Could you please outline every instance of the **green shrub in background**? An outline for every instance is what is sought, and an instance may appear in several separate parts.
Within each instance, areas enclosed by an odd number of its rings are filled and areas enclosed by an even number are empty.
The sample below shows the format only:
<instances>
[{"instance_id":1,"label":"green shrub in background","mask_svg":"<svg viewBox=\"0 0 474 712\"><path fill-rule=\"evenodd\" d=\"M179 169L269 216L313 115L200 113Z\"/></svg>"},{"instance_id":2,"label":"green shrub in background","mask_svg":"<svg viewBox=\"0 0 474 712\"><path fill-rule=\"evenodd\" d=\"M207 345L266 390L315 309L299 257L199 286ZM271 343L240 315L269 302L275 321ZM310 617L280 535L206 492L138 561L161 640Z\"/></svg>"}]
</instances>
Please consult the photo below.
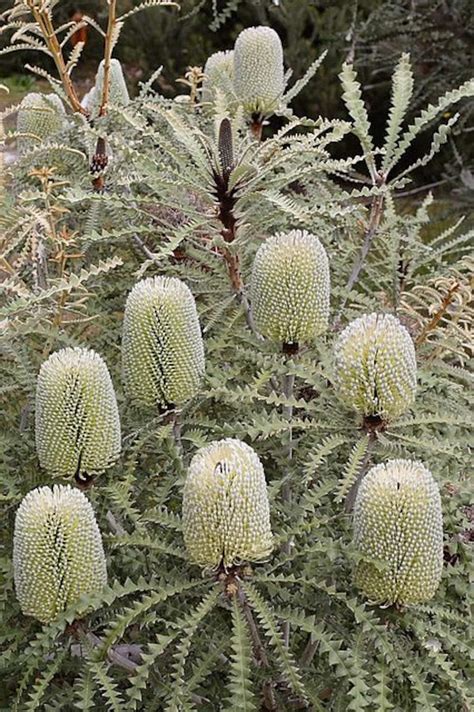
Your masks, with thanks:
<instances>
[{"instance_id":1,"label":"green shrub in background","mask_svg":"<svg viewBox=\"0 0 474 712\"><path fill-rule=\"evenodd\" d=\"M163 65L163 73L157 80L160 90L170 97L182 90L176 77L183 76L188 65L202 65L213 52L232 48L237 35L244 27L266 24L276 30L282 39L287 67L291 67L296 77L302 76L308 65L327 49L329 54L318 75L298 96L293 106L300 115L343 116L337 80L340 64L347 58L354 61L359 70L377 139L382 139L385 116L388 109L388 91L392 69L402 52L410 52L416 84L416 92L411 105L413 111L434 100L443 92L471 77L474 60L472 37L474 30L474 17L470 0L369 0L354 3L347 0L317 2L313 0L182 0L180 12L170 9L165 17L156 10L150 10L150 21L144 23L140 14L130 17L123 31L117 55L125 65L131 90L136 91L137 82L146 79L156 67ZM450 143L430 165L430 169L417 174L419 182L437 187L441 194L454 190L450 198L471 210L473 185L473 152L468 129L472 122L472 103L452 136ZM54 10L59 21L67 22L78 8L103 23L108 9L96 0L85 0L80 3L64 0ZM102 56L99 35L90 31L83 55L83 75L92 77ZM22 52L3 56L1 74L6 76L12 71L22 71L31 55ZM122 8L130 10L134 4L131 0L123 1ZM0 9L8 8L8 0L0 0ZM37 56L35 64L47 61Z\"/></svg>"},{"instance_id":2,"label":"green shrub in background","mask_svg":"<svg viewBox=\"0 0 474 712\"><path fill-rule=\"evenodd\" d=\"M78 49L70 56L55 44L75 27L44 31L68 7L15 3L9 16L18 46L31 42L50 55L62 77L43 75L66 109L58 140L46 139L16 158L2 174L5 209L0 213L2 301L0 305L0 490L2 498L0 624L2 643L0 706L14 710L354 710L463 710L473 706L469 653L472 510L468 478L472 372L472 232L457 218L437 229L430 220L437 203L423 194L409 212L402 196L448 142L474 92L471 79L419 109L411 108L417 85L409 55L396 58L382 133L373 126L355 64L337 62L339 116L298 111L298 102L325 56L311 57L289 78L281 101L255 117L241 101L233 79L203 99L203 75L196 68L187 73L179 101L158 91L161 74L149 75L126 104L112 90L114 60L133 18L140 17L145 31L174 26L193 28L205 11L214 27L224 20L252 26L289 9L284 2L252 6L264 16L246 22L249 3L227 3L230 13L215 17L203 2L189 18L165 4L124 18L128 9L110 0L108 17L98 17L103 34L103 83L93 115L81 99L75 79L81 66ZM231 49L237 36L206 52L207 24L201 24L202 38L191 66L202 66L213 51ZM316 6L294 7L295 21ZM82 468L83 459L91 454L101 462ZM11 131L6 144L13 147L18 134Z\"/></svg>"}]
</instances>

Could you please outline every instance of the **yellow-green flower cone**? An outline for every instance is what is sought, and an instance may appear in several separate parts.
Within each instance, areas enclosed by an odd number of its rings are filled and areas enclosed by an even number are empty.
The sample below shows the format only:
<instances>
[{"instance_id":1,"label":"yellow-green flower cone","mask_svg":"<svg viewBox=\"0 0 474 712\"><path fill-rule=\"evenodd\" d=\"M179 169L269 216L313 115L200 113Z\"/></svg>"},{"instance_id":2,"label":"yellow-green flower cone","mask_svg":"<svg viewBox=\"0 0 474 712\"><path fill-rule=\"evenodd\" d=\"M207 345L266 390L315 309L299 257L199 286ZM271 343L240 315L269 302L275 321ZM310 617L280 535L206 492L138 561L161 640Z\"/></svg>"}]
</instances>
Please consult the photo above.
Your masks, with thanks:
<instances>
[{"instance_id":1,"label":"yellow-green flower cone","mask_svg":"<svg viewBox=\"0 0 474 712\"><path fill-rule=\"evenodd\" d=\"M125 389L130 399L139 406L165 408L182 404L194 396L199 390L204 372L204 348L195 301L188 287L180 279L165 277L155 277L143 280L136 284L128 296L125 311L122 346L122 367Z\"/></svg>"},{"instance_id":2,"label":"yellow-green flower cone","mask_svg":"<svg viewBox=\"0 0 474 712\"><path fill-rule=\"evenodd\" d=\"M64 610L75 603L84 594L99 592L107 583L106 565L101 536L91 504L82 492L69 486L56 485L51 488L40 487L28 493L18 508L15 521L13 555L15 591L23 613L34 617L43 623L51 622Z\"/></svg>"},{"instance_id":3,"label":"yellow-green flower cone","mask_svg":"<svg viewBox=\"0 0 474 712\"><path fill-rule=\"evenodd\" d=\"M443 535L441 501L438 487L430 472L421 463L408 460L394 460L374 467L367 473L360 486L354 507L354 538L357 549L363 557L356 570L356 584L370 601L382 604L414 604L429 600L434 596L440 581L443 562Z\"/></svg>"},{"instance_id":4,"label":"yellow-green flower cone","mask_svg":"<svg viewBox=\"0 0 474 712\"><path fill-rule=\"evenodd\" d=\"M215 568L222 564L226 568L245 562L260 562L270 555L273 546L270 519L269 504L263 467L255 451L242 441L235 439L225 439L211 443L197 452L190 465L184 489L183 508L183 523L184 537L190 560L206 568Z\"/></svg>"},{"instance_id":5,"label":"yellow-green flower cone","mask_svg":"<svg viewBox=\"0 0 474 712\"><path fill-rule=\"evenodd\" d=\"M393 315L372 313L359 318L349 324L340 335L335 348L336 384L339 396L344 403L365 416L379 416L384 420L390 420L399 416L411 406L415 399L417 380L416 358L413 342L406 328Z\"/></svg>"},{"instance_id":6,"label":"yellow-green flower cone","mask_svg":"<svg viewBox=\"0 0 474 712\"><path fill-rule=\"evenodd\" d=\"M246 28L239 35L234 46L234 86L235 94L247 113L267 115L273 113L278 107L285 87L282 44L278 35L272 28L264 26Z\"/></svg>"},{"instance_id":7,"label":"yellow-green flower cone","mask_svg":"<svg viewBox=\"0 0 474 712\"><path fill-rule=\"evenodd\" d=\"M294 230L287 233L280 233L266 240L257 251L254 262L251 283L252 310L256 326L260 333L273 341L287 344L310 343L327 329L329 316L330 283L329 266L326 252L319 239L306 231Z\"/></svg>"},{"instance_id":8,"label":"yellow-green flower cone","mask_svg":"<svg viewBox=\"0 0 474 712\"><path fill-rule=\"evenodd\" d=\"M51 355L42 365L38 378L36 394L36 447L41 466L53 476L94 475L101 473L115 462L119 456L121 448L121 437L120 422L116 398L109 372L103 359L94 351L86 348L65 348Z\"/></svg>"}]
</instances>

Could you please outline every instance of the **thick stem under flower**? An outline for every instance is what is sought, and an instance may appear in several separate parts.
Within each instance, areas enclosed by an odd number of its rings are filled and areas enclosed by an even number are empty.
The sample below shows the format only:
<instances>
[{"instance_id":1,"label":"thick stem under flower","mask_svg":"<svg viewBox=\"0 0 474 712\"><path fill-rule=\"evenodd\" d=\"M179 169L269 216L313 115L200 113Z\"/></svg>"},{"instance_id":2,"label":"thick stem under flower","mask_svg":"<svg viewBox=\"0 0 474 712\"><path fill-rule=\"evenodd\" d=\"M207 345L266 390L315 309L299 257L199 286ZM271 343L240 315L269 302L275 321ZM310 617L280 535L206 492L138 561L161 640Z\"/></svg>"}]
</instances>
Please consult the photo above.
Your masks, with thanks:
<instances>
[{"instance_id":1,"label":"thick stem under flower","mask_svg":"<svg viewBox=\"0 0 474 712\"><path fill-rule=\"evenodd\" d=\"M250 124L250 130L253 137L259 142L262 140L263 126L263 117L259 114L253 114Z\"/></svg>"},{"instance_id":2,"label":"thick stem under flower","mask_svg":"<svg viewBox=\"0 0 474 712\"><path fill-rule=\"evenodd\" d=\"M238 582L237 598L247 623L252 642L254 655L257 662L264 668L270 668L269 660L250 606L248 602L242 586ZM273 684L272 680L267 680L263 683L262 690L262 695L263 699L262 710L265 712L274 712L277 710L275 698L273 690Z\"/></svg>"},{"instance_id":3,"label":"thick stem under flower","mask_svg":"<svg viewBox=\"0 0 474 712\"><path fill-rule=\"evenodd\" d=\"M219 210L218 217L223 227L221 231L222 237L227 244L233 242L236 236L237 221L233 212L235 200L231 192L229 193L227 189L227 178L215 174L216 190L216 196L219 202ZM257 338L261 338L258 333L254 325L249 303L245 293L244 286L240 269L240 260L239 255L226 247L222 247L220 251L225 261L231 284L239 302L243 307L247 323L251 331Z\"/></svg>"}]
</instances>

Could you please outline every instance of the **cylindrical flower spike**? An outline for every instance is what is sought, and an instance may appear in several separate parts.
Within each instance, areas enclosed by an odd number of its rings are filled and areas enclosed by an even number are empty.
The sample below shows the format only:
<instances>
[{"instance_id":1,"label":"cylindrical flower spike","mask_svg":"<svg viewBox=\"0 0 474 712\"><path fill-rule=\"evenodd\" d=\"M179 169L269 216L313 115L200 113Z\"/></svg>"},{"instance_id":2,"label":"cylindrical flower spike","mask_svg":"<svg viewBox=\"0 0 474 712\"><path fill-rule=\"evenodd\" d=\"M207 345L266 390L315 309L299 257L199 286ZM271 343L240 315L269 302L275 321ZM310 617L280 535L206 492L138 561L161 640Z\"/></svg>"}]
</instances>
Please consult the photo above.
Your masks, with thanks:
<instances>
[{"instance_id":1,"label":"cylindrical flower spike","mask_svg":"<svg viewBox=\"0 0 474 712\"><path fill-rule=\"evenodd\" d=\"M117 105L126 106L130 100L128 91L121 64L117 59L112 58L110 61L109 80L109 92L108 103L112 105ZM88 106L94 115L98 111L102 101L104 82L104 60L102 60L97 71L95 85L88 100Z\"/></svg>"},{"instance_id":2,"label":"cylindrical flower spike","mask_svg":"<svg viewBox=\"0 0 474 712\"><path fill-rule=\"evenodd\" d=\"M363 557L356 569L356 584L372 602L383 604L414 604L429 600L435 594L441 578L443 559L443 534L441 504L439 489L432 475L421 463L407 460L395 460L373 467L362 481L356 499L354 513L354 530L355 544Z\"/></svg>"},{"instance_id":3,"label":"cylindrical flower spike","mask_svg":"<svg viewBox=\"0 0 474 712\"><path fill-rule=\"evenodd\" d=\"M212 54L207 60L204 69L204 77L202 85L202 102L213 102L216 90L220 90L223 94L228 94L232 88L233 76L233 50L229 51L222 51Z\"/></svg>"},{"instance_id":4,"label":"cylindrical flower spike","mask_svg":"<svg viewBox=\"0 0 474 712\"><path fill-rule=\"evenodd\" d=\"M38 378L36 396L36 447L41 466L51 475L65 477L75 475L79 481L102 472L113 464L119 456L121 448L120 419L114 389L106 364L95 351L84 348L65 348L51 355L42 365Z\"/></svg>"},{"instance_id":5,"label":"cylindrical flower spike","mask_svg":"<svg viewBox=\"0 0 474 712\"><path fill-rule=\"evenodd\" d=\"M185 541L190 560L206 568L216 568L221 564L226 568L245 562L258 562L268 558L273 548L268 498L263 467L255 451L242 441L235 439L226 439L212 442L197 452L190 465L184 489L183 506L183 527Z\"/></svg>"},{"instance_id":6,"label":"cylindrical flower spike","mask_svg":"<svg viewBox=\"0 0 474 712\"><path fill-rule=\"evenodd\" d=\"M84 594L99 592L107 583L106 565L101 536L91 504L82 492L69 486L56 485L52 488L40 487L28 493L18 508L15 521L13 555L14 578L16 594L23 613L34 617L43 623L50 622L69 606L75 603Z\"/></svg>"},{"instance_id":7,"label":"cylindrical flower spike","mask_svg":"<svg viewBox=\"0 0 474 712\"><path fill-rule=\"evenodd\" d=\"M285 87L283 59L283 51L279 35L272 29L265 26L246 28L239 35L236 41L234 51L234 88L236 96L247 112L251 115L269 115L277 109Z\"/></svg>"},{"instance_id":8,"label":"cylindrical flower spike","mask_svg":"<svg viewBox=\"0 0 474 712\"><path fill-rule=\"evenodd\" d=\"M195 301L189 288L179 279L160 276L143 280L137 283L128 296L125 311L122 346L122 361L125 389L132 401L141 406L165 409L184 403L196 394L200 386L204 372L204 348Z\"/></svg>"},{"instance_id":9,"label":"cylindrical flower spike","mask_svg":"<svg viewBox=\"0 0 474 712\"><path fill-rule=\"evenodd\" d=\"M315 236L305 231L295 230L286 233L280 233L266 240L257 251L253 267L251 283L252 308L256 326L261 334L276 342L287 344L295 344L312 341L327 329L329 314L330 280L328 259L325 249Z\"/></svg>"},{"instance_id":10,"label":"cylindrical flower spike","mask_svg":"<svg viewBox=\"0 0 474 712\"><path fill-rule=\"evenodd\" d=\"M406 328L393 315L372 313L359 318L350 323L340 335L335 348L336 374L336 384L341 400L366 417L377 416L384 420L390 420L397 417L409 408L415 399L417 378L415 349L411 338Z\"/></svg>"},{"instance_id":11,"label":"cylindrical flower spike","mask_svg":"<svg viewBox=\"0 0 474 712\"><path fill-rule=\"evenodd\" d=\"M65 109L59 97L55 94L44 95L39 93L34 92L26 95L19 106L17 118L17 131L26 134L31 134L32 136L23 136L18 138L18 147L20 154L40 144L35 137L41 142L53 136L60 131L64 123L65 117Z\"/></svg>"}]
</instances>

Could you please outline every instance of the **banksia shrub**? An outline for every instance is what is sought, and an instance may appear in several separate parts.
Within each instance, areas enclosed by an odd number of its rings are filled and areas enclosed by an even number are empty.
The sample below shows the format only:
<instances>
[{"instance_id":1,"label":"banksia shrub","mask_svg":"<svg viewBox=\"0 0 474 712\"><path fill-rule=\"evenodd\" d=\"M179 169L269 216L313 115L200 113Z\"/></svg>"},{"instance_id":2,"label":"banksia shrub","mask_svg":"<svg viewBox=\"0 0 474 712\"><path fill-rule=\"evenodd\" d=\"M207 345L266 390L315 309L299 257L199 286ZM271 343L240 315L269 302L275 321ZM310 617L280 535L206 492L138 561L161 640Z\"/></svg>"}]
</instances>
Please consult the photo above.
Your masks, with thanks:
<instances>
[{"instance_id":1,"label":"banksia shrub","mask_svg":"<svg viewBox=\"0 0 474 712\"><path fill-rule=\"evenodd\" d=\"M215 568L222 564L226 569L239 563L262 561L270 555L273 546L267 492L264 471L258 456L250 446L237 439L225 439L212 442L197 452L191 462L185 483L183 503L183 527L186 546L191 560L201 566Z\"/></svg>"},{"instance_id":2,"label":"banksia shrub","mask_svg":"<svg viewBox=\"0 0 474 712\"><path fill-rule=\"evenodd\" d=\"M132 401L141 406L157 406L162 409L182 404L198 392L204 372L204 349L195 301L189 288L177 278L155 277L145 279L137 283L129 294L126 304L123 330L122 351L123 374L125 389Z\"/></svg>"},{"instance_id":3,"label":"banksia shrub","mask_svg":"<svg viewBox=\"0 0 474 712\"><path fill-rule=\"evenodd\" d=\"M239 35L236 41L234 51L234 88L237 98L249 114L267 115L272 113L277 109L285 87L282 44L278 35L272 28L264 26L246 28Z\"/></svg>"},{"instance_id":4,"label":"banksia shrub","mask_svg":"<svg viewBox=\"0 0 474 712\"><path fill-rule=\"evenodd\" d=\"M309 342L327 329L329 314L330 280L328 260L325 249L315 236L305 231L294 230L287 233L280 233L266 240L257 251L254 262L251 283L252 309L256 325L261 334L276 342L287 344L297 344L301 342Z\"/></svg>"},{"instance_id":5,"label":"banksia shrub","mask_svg":"<svg viewBox=\"0 0 474 712\"><path fill-rule=\"evenodd\" d=\"M84 348L65 348L51 355L42 365L38 378L36 396L36 447L41 466L52 475L64 477L74 475L79 479L101 473L115 462L120 453L121 445L120 419L114 389L106 364L95 351Z\"/></svg>"},{"instance_id":6,"label":"banksia shrub","mask_svg":"<svg viewBox=\"0 0 474 712\"><path fill-rule=\"evenodd\" d=\"M204 69L204 77L202 87L202 102L212 102L214 99L216 89L226 94L232 86L233 74L234 51L220 51L213 54L207 59Z\"/></svg>"},{"instance_id":7,"label":"banksia shrub","mask_svg":"<svg viewBox=\"0 0 474 712\"><path fill-rule=\"evenodd\" d=\"M435 594L441 578L443 559L443 536L441 503L438 486L431 474L421 463L407 460L394 460L374 467L369 471L361 483L355 503L354 516L354 527L355 543L363 557L356 570L356 584L372 602L387 604L413 604L428 600Z\"/></svg>"},{"instance_id":8,"label":"banksia shrub","mask_svg":"<svg viewBox=\"0 0 474 712\"><path fill-rule=\"evenodd\" d=\"M52 488L40 487L28 493L19 506L15 519L13 557L15 591L23 613L34 617L43 623L48 623L69 606L75 603L83 595L100 591L107 582L106 565L101 536L91 504L82 492L69 486L56 485Z\"/></svg>"},{"instance_id":9,"label":"banksia shrub","mask_svg":"<svg viewBox=\"0 0 474 712\"><path fill-rule=\"evenodd\" d=\"M416 392L416 359L414 345L406 328L393 315L372 313L359 318L350 323L341 334L336 344L335 352L336 370L336 384L341 398L345 403L365 416L377 416L384 420L390 420L398 416L408 409L414 400Z\"/></svg>"},{"instance_id":10,"label":"banksia shrub","mask_svg":"<svg viewBox=\"0 0 474 712\"><path fill-rule=\"evenodd\" d=\"M18 147L20 154L40 144L34 137L36 137L41 141L48 139L61 130L65 119L65 109L59 97L55 94L44 95L34 92L26 95L19 106L17 118L17 131L23 134L30 134L33 136L22 136L18 138Z\"/></svg>"}]
</instances>

